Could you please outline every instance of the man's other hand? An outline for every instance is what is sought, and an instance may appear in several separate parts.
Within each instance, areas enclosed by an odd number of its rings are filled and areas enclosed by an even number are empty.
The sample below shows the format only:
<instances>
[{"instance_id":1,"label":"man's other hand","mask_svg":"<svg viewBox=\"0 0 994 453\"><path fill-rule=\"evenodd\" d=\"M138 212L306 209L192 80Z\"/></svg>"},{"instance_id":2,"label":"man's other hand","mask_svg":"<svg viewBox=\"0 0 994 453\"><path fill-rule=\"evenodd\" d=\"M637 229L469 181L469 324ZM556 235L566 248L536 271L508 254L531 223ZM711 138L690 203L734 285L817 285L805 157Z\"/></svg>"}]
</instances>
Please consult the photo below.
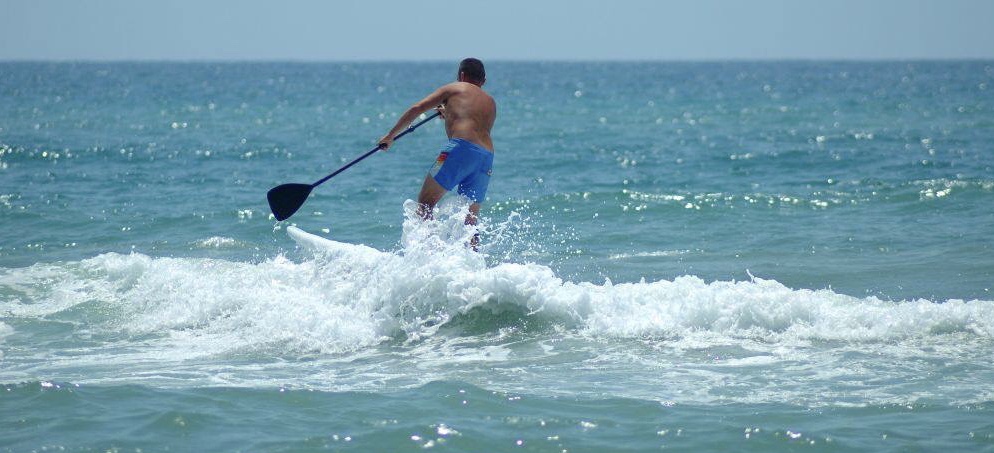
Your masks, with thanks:
<instances>
[{"instance_id":1,"label":"man's other hand","mask_svg":"<svg viewBox=\"0 0 994 453\"><path fill-rule=\"evenodd\" d=\"M393 142L393 138L387 135L377 141L380 150L385 151L389 149Z\"/></svg>"}]
</instances>

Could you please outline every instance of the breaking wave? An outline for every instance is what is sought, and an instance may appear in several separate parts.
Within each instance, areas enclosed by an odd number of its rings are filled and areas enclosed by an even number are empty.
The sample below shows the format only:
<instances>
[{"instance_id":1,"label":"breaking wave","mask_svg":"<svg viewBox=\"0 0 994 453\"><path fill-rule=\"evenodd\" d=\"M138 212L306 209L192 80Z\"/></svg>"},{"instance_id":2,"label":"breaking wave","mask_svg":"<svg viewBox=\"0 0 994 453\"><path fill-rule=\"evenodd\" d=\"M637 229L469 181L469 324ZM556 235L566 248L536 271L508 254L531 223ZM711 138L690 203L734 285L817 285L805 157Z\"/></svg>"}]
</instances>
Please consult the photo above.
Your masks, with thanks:
<instances>
[{"instance_id":1,"label":"breaking wave","mask_svg":"<svg viewBox=\"0 0 994 453\"><path fill-rule=\"evenodd\" d=\"M853 297L828 290L793 289L770 279L708 282L692 275L666 280L620 283L566 282L546 266L530 263L504 263L488 265L484 256L466 247L472 231L463 227L460 215L450 215L444 220L422 223L409 215L402 246L395 252L324 240L289 227L302 246L305 258L296 260L281 256L254 263L205 258L176 258L110 253L67 264L42 264L0 271L0 311L6 318L47 317L69 312L101 313L90 318L89 330L124 333L133 337L154 337L169 343L181 343L198 354L219 354L275 348L285 351L347 352L389 341L415 341L438 334L440 328L472 313L475 318L510 312L589 335L620 338L679 337L705 332L724 339L744 338L772 342L820 340L874 342L960 333L988 339L994 337L994 301L920 300L891 301ZM0 337L12 328L0 324Z\"/></svg>"}]
</instances>

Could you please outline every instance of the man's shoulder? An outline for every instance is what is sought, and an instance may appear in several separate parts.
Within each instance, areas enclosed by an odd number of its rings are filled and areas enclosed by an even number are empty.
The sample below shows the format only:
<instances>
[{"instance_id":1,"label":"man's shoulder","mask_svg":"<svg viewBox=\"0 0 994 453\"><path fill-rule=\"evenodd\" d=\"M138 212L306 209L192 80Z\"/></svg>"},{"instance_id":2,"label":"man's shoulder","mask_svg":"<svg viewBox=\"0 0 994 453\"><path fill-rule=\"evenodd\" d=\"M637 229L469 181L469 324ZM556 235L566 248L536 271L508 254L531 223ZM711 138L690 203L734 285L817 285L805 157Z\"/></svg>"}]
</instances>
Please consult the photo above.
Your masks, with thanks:
<instances>
[{"instance_id":1,"label":"man's shoulder","mask_svg":"<svg viewBox=\"0 0 994 453\"><path fill-rule=\"evenodd\" d=\"M445 95L446 97L460 94L466 92L466 87L463 86L463 82L451 82L446 84L439 87L435 92Z\"/></svg>"},{"instance_id":2,"label":"man's shoulder","mask_svg":"<svg viewBox=\"0 0 994 453\"><path fill-rule=\"evenodd\" d=\"M481 88L471 83L465 82L456 81L445 85L443 88L451 89L456 92L465 92L472 91L481 90Z\"/></svg>"},{"instance_id":3,"label":"man's shoulder","mask_svg":"<svg viewBox=\"0 0 994 453\"><path fill-rule=\"evenodd\" d=\"M474 84L466 82L452 82L441 87L440 90L446 93L448 97L455 96L477 97L482 96L491 99L493 98L487 92L480 87Z\"/></svg>"}]
</instances>

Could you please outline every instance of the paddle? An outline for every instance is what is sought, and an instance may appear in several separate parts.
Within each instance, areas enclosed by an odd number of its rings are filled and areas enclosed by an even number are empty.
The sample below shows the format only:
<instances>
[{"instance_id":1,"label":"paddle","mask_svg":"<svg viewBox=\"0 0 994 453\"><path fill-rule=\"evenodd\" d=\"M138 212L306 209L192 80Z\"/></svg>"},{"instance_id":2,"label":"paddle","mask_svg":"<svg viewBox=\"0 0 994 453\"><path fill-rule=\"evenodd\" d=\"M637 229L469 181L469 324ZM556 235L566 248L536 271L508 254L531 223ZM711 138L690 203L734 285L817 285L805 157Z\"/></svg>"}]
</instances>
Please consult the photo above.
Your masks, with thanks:
<instances>
[{"instance_id":1,"label":"paddle","mask_svg":"<svg viewBox=\"0 0 994 453\"><path fill-rule=\"evenodd\" d=\"M337 170L312 184L292 183L280 185L269 190L267 197L271 210L278 221L284 220L290 217L303 205L310 193L314 188L380 150L382 146L378 144L375 148L358 157ZM425 123L440 115L437 111L432 115L411 126L393 138L396 140L413 131Z\"/></svg>"}]
</instances>

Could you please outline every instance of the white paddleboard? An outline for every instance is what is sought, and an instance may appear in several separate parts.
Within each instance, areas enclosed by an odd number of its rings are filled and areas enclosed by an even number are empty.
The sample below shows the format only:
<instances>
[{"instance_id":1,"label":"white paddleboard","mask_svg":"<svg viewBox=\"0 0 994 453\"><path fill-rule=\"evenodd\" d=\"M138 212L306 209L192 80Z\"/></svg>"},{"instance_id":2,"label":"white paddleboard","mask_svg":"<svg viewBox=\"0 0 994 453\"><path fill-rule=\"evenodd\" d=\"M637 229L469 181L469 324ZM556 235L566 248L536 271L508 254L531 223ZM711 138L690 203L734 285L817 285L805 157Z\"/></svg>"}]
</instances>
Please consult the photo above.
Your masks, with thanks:
<instances>
[{"instance_id":1,"label":"white paddleboard","mask_svg":"<svg viewBox=\"0 0 994 453\"><path fill-rule=\"evenodd\" d=\"M371 247L359 244L352 244L331 240L305 231L295 226L288 226L287 231L288 235L300 246L311 251L325 254L344 255L350 255L354 254L363 255L380 255L385 253Z\"/></svg>"}]
</instances>

